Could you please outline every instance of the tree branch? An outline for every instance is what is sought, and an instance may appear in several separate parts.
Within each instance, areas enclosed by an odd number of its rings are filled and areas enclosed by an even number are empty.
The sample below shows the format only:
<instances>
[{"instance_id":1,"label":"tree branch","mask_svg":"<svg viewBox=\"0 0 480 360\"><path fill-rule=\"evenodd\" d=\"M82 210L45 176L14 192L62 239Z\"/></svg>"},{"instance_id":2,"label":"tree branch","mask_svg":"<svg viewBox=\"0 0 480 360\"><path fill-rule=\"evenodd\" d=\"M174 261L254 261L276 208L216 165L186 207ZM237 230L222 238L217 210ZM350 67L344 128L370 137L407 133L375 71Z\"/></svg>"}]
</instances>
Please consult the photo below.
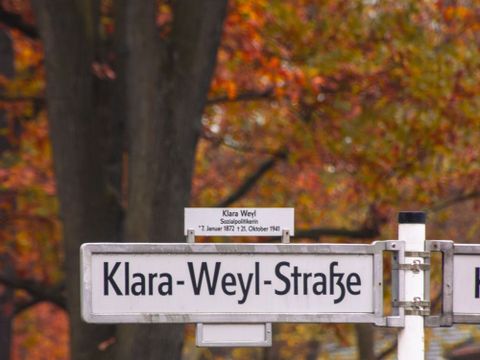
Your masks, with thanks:
<instances>
[{"instance_id":1,"label":"tree branch","mask_svg":"<svg viewBox=\"0 0 480 360\"><path fill-rule=\"evenodd\" d=\"M317 239L322 236L343 237L354 239L367 239L375 237L379 235L378 229L362 229L354 230L342 228L338 228L318 227L319 228L301 229L295 231L295 238L304 238Z\"/></svg>"},{"instance_id":2,"label":"tree branch","mask_svg":"<svg viewBox=\"0 0 480 360\"><path fill-rule=\"evenodd\" d=\"M442 210L450 206L452 206L461 202L467 201L476 198L480 197L480 191L471 191L473 192L458 195L458 196L452 198L431 207L429 211L436 212Z\"/></svg>"},{"instance_id":3,"label":"tree branch","mask_svg":"<svg viewBox=\"0 0 480 360\"><path fill-rule=\"evenodd\" d=\"M31 298L33 299L19 301L15 302L14 310L14 314L15 316L20 314L22 312L37 304L41 301L40 300L35 298Z\"/></svg>"},{"instance_id":4,"label":"tree branch","mask_svg":"<svg viewBox=\"0 0 480 360\"><path fill-rule=\"evenodd\" d=\"M32 39L38 39L39 35L38 30L32 25L24 22L21 15L5 10L0 4L0 23L4 24L10 28L15 29L19 31L28 37Z\"/></svg>"},{"instance_id":5,"label":"tree branch","mask_svg":"<svg viewBox=\"0 0 480 360\"><path fill-rule=\"evenodd\" d=\"M376 360L381 360L385 358L393 352L397 347L397 340L395 340L386 348L379 354L376 356Z\"/></svg>"},{"instance_id":6,"label":"tree branch","mask_svg":"<svg viewBox=\"0 0 480 360\"><path fill-rule=\"evenodd\" d=\"M233 139L226 136L216 134L211 131L206 127L202 128L201 136L202 138L216 145L222 145L239 152L247 153L251 153L275 156L277 152L275 150L262 147L255 147L250 145L246 145Z\"/></svg>"},{"instance_id":7,"label":"tree branch","mask_svg":"<svg viewBox=\"0 0 480 360\"><path fill-rule=\"evenodd\" d=\"M34 300L38 302L45 301L49 301L63 309L66 309L66 299L63 293L64 287L64 283L60 283L54 286L47 286L44 284L34 280L30 279L20 279L12 277L9 277L4 274L0 274L0 282L9 287L26 291Z\"/></svg>"},{"instance_id":8,"label":"tree branch","mask_svg":"<svg viewBox=\"0 0 480 360\"><path fill-rule=\"evenodd\" d=\"M0 95L0 101L5 102L18 102L29 101L34 102L40 104L44 104L45 102L45 98L40 96L10 96Z\"/></svg>"},{"instance_id":9,"label":"tree branch","mask_svg":"<svg viewBox=\"0 0 480 360\"><path fill-rule=\"evenodd\" d=\"M343 237L354 239L369 239L378 236L380 233L378 226L369 226L358 229L333 228L325 227L317 227L306 229L302 229L296 230L294 238L308 238L316 240L322 236ZM249 176L245 180L235 191L226 198L218 203L216 207L227 207L242 197L259 181L261 177L271 169L276 164L279 159L285 159L288 154L286 150L281 150L276 152L273 156L262 164Z\"/></svg>"},{"instance_id":10,"label":"tree branch","mask_svg":"<svg viewBox=\"0 0 480 360\"><path fill-rule=\"evenodd\" d=\"M239 199L247 193L259 180L266 173L276 164L278 160L287 158L287 150L280 150L275 153L271 158L267 160L258 167L251 175L247 177L241 185L231 194L225 199L219 202L216 206L219 207L226 207L230 205Z\"/></svg>"},{"instance_id":11,"label":"tree branch","mask_svg":"<svg viewBox=\"0 0 480 360\"><path fill-rule=\"evenodd\" d=\"M206 105L209 106L227 103L230 103L246 101L256 101L260 100L271 99L273 94L273 87L262 92L247 92L240 94L235 97L223 96L214 97L207 100Z\"/></svg>"}]
</instances>

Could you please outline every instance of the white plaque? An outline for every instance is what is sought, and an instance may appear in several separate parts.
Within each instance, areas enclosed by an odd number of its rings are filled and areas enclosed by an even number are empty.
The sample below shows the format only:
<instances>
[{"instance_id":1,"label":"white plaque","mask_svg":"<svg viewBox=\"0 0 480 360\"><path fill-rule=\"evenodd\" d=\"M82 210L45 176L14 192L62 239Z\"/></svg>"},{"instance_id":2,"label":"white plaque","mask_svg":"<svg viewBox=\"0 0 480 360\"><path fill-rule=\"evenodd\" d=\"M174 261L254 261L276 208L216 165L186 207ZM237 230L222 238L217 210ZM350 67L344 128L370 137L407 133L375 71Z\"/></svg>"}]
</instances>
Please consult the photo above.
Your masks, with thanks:
<instances>
[{"instance_id":1,"label":"white plaque","mask_svg":"<svg viewBox=\"0 0 480 360\"><path fill-rule=\"evenodd\" d=\"M187 235L187 230L193 230L195 235L202 236L281 236L283 230L288 230L290 235L294 235L294 208L185 208L184 225L184 234Z\"/></svg>"},{"instance_id":2,"label":"white plaque","mask_svg":"<svg viewBox=\"0 0 480 360\"><path fill-rule=\"evenodd\" d=\"M453 262L453 280L454 284L453 291L453 310L454 314L480 314L480 255L461 255L455 254Z\"/></svg>"},{"instance_id":3,"label":"white plaque","mask_svg":"<svg viewBox=\"0 0 480 360\"><path fill-rule=\"evenodd\" d=\"M212 244L83 244L82 249L82 313L85 320L95 322L223 322L227 321L254 322L287 321L308 321L307 316L314 318L320 314L331 314L330 323L336 314L370 314L374 312L373 288L374 276L374 255L367 253L369 245L330 245L326 246L299 244L282 245ZM357 253L334 253L340 250L354 249ZM351 322L353 318L344 317L337 322Z\"/></svg>"},{"instance_id":4,"label":"white plaque","mask_svg":"<svg viewBox=\"0 0 480 360\"><path fill-rule=\"evenodd\" d=\"M217 324L202 323L197 324L196 335L196 346L220 347L229 346L244 347L249 346L253 347L264 346L271 346L272 342L272 328L270 323L254 324L256 323L232 324Z\"/></svg>"}]
</instances>

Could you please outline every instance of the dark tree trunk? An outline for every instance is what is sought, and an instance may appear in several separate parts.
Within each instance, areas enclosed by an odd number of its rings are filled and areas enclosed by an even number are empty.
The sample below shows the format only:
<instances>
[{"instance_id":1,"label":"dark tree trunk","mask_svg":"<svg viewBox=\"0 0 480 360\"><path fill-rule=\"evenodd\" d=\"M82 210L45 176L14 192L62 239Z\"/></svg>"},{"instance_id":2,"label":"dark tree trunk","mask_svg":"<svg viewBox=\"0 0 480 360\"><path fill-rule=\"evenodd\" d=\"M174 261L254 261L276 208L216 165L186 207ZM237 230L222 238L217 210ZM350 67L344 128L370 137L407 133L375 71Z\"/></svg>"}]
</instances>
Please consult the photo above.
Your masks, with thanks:
<instances>
[{"instance_id":1,"label":"dark tree trunk","mask_svg":"<svg viewBox=\"0 0 480 360\"><path fill-rule=\"evenodd\" d=\"M8 287L0 285L0 360L10 360L12 336L12 325L14 314L14 290ZM8 33L4 30L0 28L0 74L8 78L14 77L14 58L12 42ZM0 128L1 132L0 139L0 158L4 152L11 149L11 145L4 131L8 131L8 125L7 114L2 110L0 110ZM12 210L15 204L14 194L9 191L0 191L0 203L4 204L0 210L0 219L5 219L7 211ZM12 276L14 271L12 258L7 254L0 254L0 271L6 276ZM0 221L0 234L6 234L9 232L7 228L9 226L7 221ZM0 237L0 241L4 241L8 240Z\"/></svg>"},{"instance_id":2,"label":"dark tree trunk","mask_svg":"<svg viewBox=\"0 0 480 360\"><path fill-rule=\"evenodd\" d=\"M376 360L374 349L374 329L373 325L369 324L355 324L355 329L357 341L358 355L358 360Z\"/></svg>"},{"instance_id":3,"label":"dark tree trunk","mask_svg":"<svg viewBox=\"0 0 480 360\"><path fill-rule=\"evenodd\" d=\"M100 125L95 115L93 98L94 86L91 68L93 60L94 30L94 13L92 9L94 1L41 0L33 2L36 12L38 24L44 44L47 75L47 97L50 132L53 147L54 161L64 234L65 260L65 278L67 286L67 305L70 317L71 349L72 359L88 360L109 357L107 353L99 350L99 344L113 336L113 326L85 324L80 317L79 248L83 242L117 241L117 206L115 196L109 189L101 152L103 139Z\"/></svg>"},{"instance_id":4,"label":"dark tree trunk","mask_svg":"<svg viewBox=\"0 0 480 360\"><path fill-rule=\"evenodd\" d=\"M12 332L12 327L14 315L14 309L15 305L14 298L14 289L0 285L0 360L11 360ZM14 271L11 258L6 254L0 254L0 263L2 264L0 270L7 276L12 275Z\"/></svg>"},{"instance_id":5,"label":"dark tree trunk","mask_svg":"<svg viewBox=\"0 0 480 360\"><path fill-rule=\"evenodd\" d=\"M156 26L157 0L115 0L116 33L115 38L117 79L111 87L100 84L92 77L91 68L99 45L96 25L98 18L98 0L34 0L34 6L45 48L45 59L47 70L47 99L57 181L65 238L67 297L71 323L72 359L95 359L101 357L98 344L114 335L112 327L88 325L79 318L79 248L82 242L112 241L145 242L177 242L183 240L183 209L189 202L196 144L201 126L201 118L214 68L226 7L227 0L185 0L173 2L173 21L171 33L165 38L161 37ZM176 359L180 357L183 335L182 325L122 325L117 327L115 345L111 347L118 359ZM121 161L124 148L123 127L127 144L128 158L126 207L123 218L119 209L121 198ZM114 98L110 112L105 112L105 100Z\"/></svg>"},{"instance_id":6,"label":"dark tree trunk","mask_svg":"<svg viewBox=\"0 0 480 360\"><path fill-rule=\"evenodd\" d=\"M125 90L129 153L128 209L125 221L124 239L129 241L178 242L183 241L183 209L189 202L196 144L201 124L201 118L215 63L227 1L177 1L173 10L174 20L171 37L168 42L160 44L155 24L155 0L136 2L125 0L121 5L117 14L123 21L118 21L124 41L123 48L127 55L121 60L125 67L121 77L125 79ZM118 330L117 359L179 359L183 338L183 327L176 325L121 325Z\"/></svg>"},{"instance_id":7,"label":"dark tree trunk","mask_svg":"<svg viewBox=\"0 0 480 360\"><path fill-rule=\"evenodd\" d=\"M307 354L305 359L308 360L316 360L321 350L321 346L320 342L314 339L313 339L307 342Z\"/></svg>"}]
</instances>

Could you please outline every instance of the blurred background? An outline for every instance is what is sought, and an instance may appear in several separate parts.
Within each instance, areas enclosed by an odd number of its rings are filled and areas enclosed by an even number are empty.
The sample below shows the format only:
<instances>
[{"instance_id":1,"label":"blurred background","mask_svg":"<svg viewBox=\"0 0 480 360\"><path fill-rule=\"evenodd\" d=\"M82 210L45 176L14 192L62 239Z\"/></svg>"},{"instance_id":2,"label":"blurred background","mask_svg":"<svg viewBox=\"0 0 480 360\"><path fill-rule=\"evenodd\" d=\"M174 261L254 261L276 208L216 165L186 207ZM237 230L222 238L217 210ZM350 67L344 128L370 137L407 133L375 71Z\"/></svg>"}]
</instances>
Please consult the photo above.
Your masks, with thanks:
<instances>
[{"instance_id":1,"label":"blurred background","mask_svg":"<svg viewBox=\"0 0 480 360\"><path fill-rule=\"evenodd\" d=\"M0 7L0 359L94 359L113 358L262 359L390 359L395 357L395 331L364 325L275 325L272 349L202 349L194 346L194 327L160 327L156 330L133 330L150 341L128 342L132 328L104 326L98 331L80 322L78 307L78 246L85 241L183 241L183 210L184 206L295 207L296 236L293 242L369 243L379 239L397 239L397 213L402 210L427 211L427 239L449 239L459 243L480 243L480 3L475 0L232 0L228 1L147 0L133 4L123 0L41 0L1 0ZM479 328L465 325L451 329L427 330L428 359L478 359ZM208 238L199 241L278 241L264 238ZM438 272L432 276L432 300L439 296L441 281Z\"/></svg>"}]
</instances>

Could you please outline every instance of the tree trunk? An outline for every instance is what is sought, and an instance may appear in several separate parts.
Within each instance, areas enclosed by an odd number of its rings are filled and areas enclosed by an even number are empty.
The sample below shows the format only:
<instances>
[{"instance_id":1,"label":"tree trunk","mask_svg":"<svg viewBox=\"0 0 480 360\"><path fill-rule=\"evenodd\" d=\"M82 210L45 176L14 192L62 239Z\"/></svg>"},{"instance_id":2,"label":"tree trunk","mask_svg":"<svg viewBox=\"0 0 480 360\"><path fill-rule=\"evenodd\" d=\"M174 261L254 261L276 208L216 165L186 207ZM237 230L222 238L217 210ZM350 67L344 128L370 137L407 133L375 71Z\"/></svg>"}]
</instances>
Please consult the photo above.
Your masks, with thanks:
<instances>
[{"instance_id":1,"label":"tree trunk","mask_svg":"<svg viewBox=\"0 0 480 360\"><path fill-rule=\"evenodd\" d=\"M133 2L123 1L116 15L123 19L117 21L126 55L122 62L126 68L118 75L125 80L125 90L129 153L128 208L125 221L124 240L131 242L184 242L183 227L184 207L189 204L196 143L201 125L201 118L215 63L227 1L176 1L173 9L174 19L170 40L157 46L159 41L155 24L155 0ZM118 328L117 359L175 359L180 358L183 335L183 325L123 325Z\"/></svg>"},{"instance_id":2,"label":"tree trunk","mask_svg":"<svg viewBox=\"0 0 480 360\"><path fill-rule=\"evenodd\" d=\"M15 305L14 298L14 289L0 285L0 360L11 360L12 340L12 326L14 315L14 309ZM2 265L0 270L7 276L12 275L14 271L11 258L6 254L0 254L0 262Z\"/></svg>"},{"instance_id":3,"label":"tree trunk","mask_svg":"<svg viewBox=\"0 0 480 360\"><path fill-rule=\"evenodd\" d=\"M321 345L319 341L315 339L311 339L313 340L308 341L306 346L307 348L307 354L305 360L316 360L321 350Z\"/></svg>"},{"instance_id":4,"label":"tree trunk","mask_svg":"<svg viewBox=\"0 0 480 360\"><path fill-rule=\"evenodd\" d=\"M374 330L373 325L369 324L355 324L355 329L357 341L358 355L358 360L375 360L374 344Z\"/></svg>"},{"instance_id":5,"label":"tree trunk","mask_svg":"<svg viewBox=\"0 0 480 360\"><path fill-rule=\"evenodd\" d=\"M165 38L161 38L156 27L157 0L116 0L116 42L117 54L114 110L105 116L94 95L107 89L97 86L90 72L97 44L98 0L35 0L34 5L44 45L47 74L47 100L56 174L64 231L68 309L70 314L72 359L95 359L103 354L97 350L99 343L113 336L113 327L88 325L79 318L79 263L78 254L81 243L102 241L161 242L183 241L183 209L189 202L196 144L201 126L201 118L214 68L226 7L227 0L185 0L173 2L173 21L171 33ZM175 359L180 357L184 327L176 325L120 325L117 330L117 341L111 348L119 359ZM122 126L126 128L128 147L128 182L127 207L122 226L119 208L120 195L119 166L123 150ZM105 129L115 130L114 139L105 139ZM109 171L110 159L114 165L114 171ZM100 120L104 117L109 125L105 126Z\"/></svg>"},{"instance_id":6,"label":"tree trunk","mask_svg":"<svg viewBox=\"0 0 480 360\"><path fill-rule=\"evenodd\" d=\"M113 326L86 324L80 317L79 248L83 242L104 242L117 240L117 221L118 205L114 196L108 188L100 151L102 140L93 105L93 95L94 91L91 67L93 60L94 26L94 16L91 8L93 1L38 0L33 2L42 39L44 44L47 75L47 98L50 132L53 148L54 162L63 228L65 253L65 278L67 286L67 305L70 318L71 348L72 359L86 360L108 358L108 351L99 351L99 344L113 336Z\"/></svg>"},{"instance_id":7,"label":"tree trunk","mask_svg":"<svg viewBox=\"0 0 480 360\"><path fill-rule=\"evenodd\" d=\"M11 356L12 329L12 325L14 313L14 290L8 287L0 285L0 360L9 360ZM8 78L14 77L14 58L12 41L8 33L4 30L0 28L0 74ZM2 110L0 110L0 128L1 132L0 139L0 157L8 150L12 148L7 136L5 136L3 131L8 131L8 123L7 114ZM7 211L13 210L15 203L15 199L14 194L10 191L0 191L0 202L4 205L0 209L0 219L5 219ZM7 254L0 254L0 271L7 276L12 276L14 271L12 257ZM4 221L0 221L0 234L8 234L8 223ZM0 241L5 245L8 240L0 237Z\"/></svg>"}]
</instances>

